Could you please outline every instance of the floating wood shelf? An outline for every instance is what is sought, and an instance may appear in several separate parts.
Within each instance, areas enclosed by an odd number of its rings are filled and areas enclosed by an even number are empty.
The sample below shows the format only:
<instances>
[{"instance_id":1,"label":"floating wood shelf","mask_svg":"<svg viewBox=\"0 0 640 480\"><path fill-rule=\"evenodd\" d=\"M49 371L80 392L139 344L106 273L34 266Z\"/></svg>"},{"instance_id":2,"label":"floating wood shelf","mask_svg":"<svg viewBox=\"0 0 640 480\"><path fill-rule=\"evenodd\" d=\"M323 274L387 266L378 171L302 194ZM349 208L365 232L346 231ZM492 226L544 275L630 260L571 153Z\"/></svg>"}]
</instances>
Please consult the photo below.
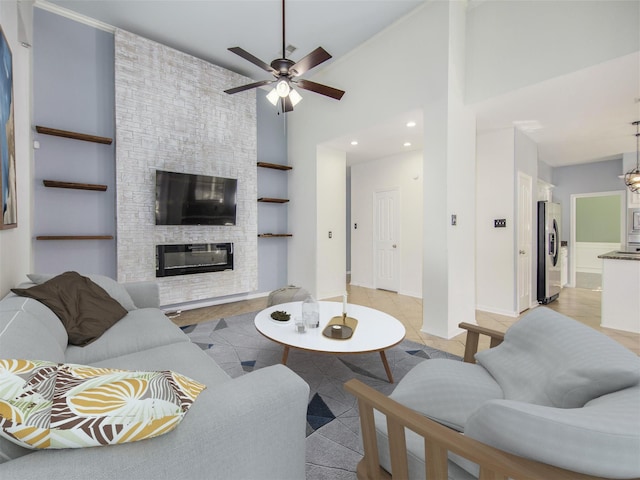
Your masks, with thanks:
<instances>
[{"instance_id":1,"label":"floating wood shelf","mask_svg":"<svg viewBox=\"0 0 640 480\"><path fill-rule=\"evenodd\" d=\"M79 140L103 144L109 145L113 142L113 138L103 137L99 136L68 131L56 129L40 126L36 126L36 131L43 134Z\"/></svg>"},{"instance_id":2,"label":"floating wood shelf","mask_svg":"<svg viewBox=\"0 0 640 480\"><path fill-rule=\"evenodd\" d=\"M261 238L266 238L285 237L292 237L292 234L276 234L266 233L264 234L258 234L258 237Z\"/></svg>"},{"instance_id":3,"label":"floating wood shelf","mask_svg":"<svg viewBox=\"0 0 640 480\"><path fill-rule=\"evenodd\" d=\"M275 203L286 203L290 201L288 199L274 198L264 197L260 197L262 198L258 198L258 202Z\"/></svg>"},{"instance_id":4,"label":"floating wood shelf","mask_svg":"<svg viewBox=\"0 0 640 480\"><path fill-rule=\"evenodd\" d=\"M57 188L74 189L82 190L103 191L107 191L107 185L93 184L66 182L50 180L42 180L45 187Z\"/></svg>"},{"instance_id":5,"label":"floating wood shelf","mask_svg":"<svg viewBox=\"0 0 640 480\"><path fill-rule=\"evenodd\" d=\"M291 170L292 168L291 166L264 162L256 162L259 167L275 169L280 170Z\"/></svg>"},{"instance_id":6,"label":"floating wood shelf","mask_svg":"<svg viewBox=\"0 0 640 480\"><path fill-rule=\"evenodd\" d=\"M113 235L90 235L86 236L74 235L70 235L66 236L62 235L52 235L50 236L37 236L36 239L39 240L108 240L113 239Z\"/></svg>"}]
</instances>

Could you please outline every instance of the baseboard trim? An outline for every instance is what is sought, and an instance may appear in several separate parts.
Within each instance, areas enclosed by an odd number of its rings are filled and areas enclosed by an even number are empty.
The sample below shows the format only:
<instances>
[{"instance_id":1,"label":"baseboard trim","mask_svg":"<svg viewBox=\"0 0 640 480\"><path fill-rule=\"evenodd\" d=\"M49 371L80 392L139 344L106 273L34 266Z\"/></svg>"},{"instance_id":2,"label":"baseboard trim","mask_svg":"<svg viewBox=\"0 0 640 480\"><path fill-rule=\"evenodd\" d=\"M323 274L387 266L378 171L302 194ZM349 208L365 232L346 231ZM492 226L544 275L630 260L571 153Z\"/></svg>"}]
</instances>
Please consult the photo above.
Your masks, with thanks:
<instances>
[{"instance_id":1,"label":"baseboard trim","mask_svg":"<svg viewBox=\"0 0 640 480\"><path fill-rule=\"evenodd\" d=\"M409 292L405 291L399 291L398 294L415 298L420 299L422 299L422 293Z\"/></svg>"},{"instance_id":2,"label":"baseboard trim","mask_svg":"<svg viewBox=\"0 0 640 480\"><path fill-rule=\"evenodd\" d=\"M267 292L251 293L215 298L195 301L191 302L175 304L163 305L160 308L164 311L175 311L179 310L182 311L208 307L241 301L266 297L272 292Z\"/></svg>"},{"instance_id":3,"label":"baseboard trim","mask_svg":"<svg viewBox=\"0 0 640 480\"><path fill-rule=\"evenodd\" d=\"M515 318L519 316L518 312L508 310L498 309L495 308L482 305L476 305L476 310L479 310L488 313L498 314Z\"/></svg>"}]
</instances>

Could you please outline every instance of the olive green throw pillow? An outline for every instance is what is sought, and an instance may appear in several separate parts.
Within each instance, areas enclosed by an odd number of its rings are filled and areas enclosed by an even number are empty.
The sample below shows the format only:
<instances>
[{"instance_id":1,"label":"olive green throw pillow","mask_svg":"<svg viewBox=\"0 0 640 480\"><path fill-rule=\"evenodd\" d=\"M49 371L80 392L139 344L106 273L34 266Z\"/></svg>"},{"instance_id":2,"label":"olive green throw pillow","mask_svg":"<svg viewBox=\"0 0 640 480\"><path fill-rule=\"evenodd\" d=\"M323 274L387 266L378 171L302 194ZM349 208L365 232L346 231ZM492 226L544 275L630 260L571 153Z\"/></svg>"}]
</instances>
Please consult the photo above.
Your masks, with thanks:
<instances>
[{"instance_id":1,"label":"olive green throw pillow","mask_svg":"<svg viewBox=\"0 0 640 480\"><path fill-rule=\"evenodd\" d=\"M52 310L62 322L68 335L70 345L84 346L99 338L103 333L127 314L127 310L117 301L110 297L107 292L88 278L80 275L76 272L65 272L39 285L25 289L17 288L12 290L16 295L32 298L42 303Z\"/></svg>"}]
</instances>

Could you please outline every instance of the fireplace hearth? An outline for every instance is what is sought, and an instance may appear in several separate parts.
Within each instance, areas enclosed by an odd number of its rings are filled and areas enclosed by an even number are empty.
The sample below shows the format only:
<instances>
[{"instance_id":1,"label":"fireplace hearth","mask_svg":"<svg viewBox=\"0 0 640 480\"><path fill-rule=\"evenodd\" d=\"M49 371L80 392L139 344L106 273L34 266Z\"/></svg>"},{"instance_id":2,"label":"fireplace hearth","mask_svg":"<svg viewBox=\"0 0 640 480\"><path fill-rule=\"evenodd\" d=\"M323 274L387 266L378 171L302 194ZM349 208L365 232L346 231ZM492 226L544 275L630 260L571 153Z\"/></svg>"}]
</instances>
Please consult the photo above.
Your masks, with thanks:
<instances>
[{"instance_id":1,"label":"fireplace hearth","mask_svg":"<svg viewBox=\"0 0 640 480\"><path fill-rule=\"evenodd\" d=\"M190 244L156 245L156 277L162 277L202 273L217 272L227 270L233 270L233 243L213 243L209 244Z\"/></svg>"}]
</instances>

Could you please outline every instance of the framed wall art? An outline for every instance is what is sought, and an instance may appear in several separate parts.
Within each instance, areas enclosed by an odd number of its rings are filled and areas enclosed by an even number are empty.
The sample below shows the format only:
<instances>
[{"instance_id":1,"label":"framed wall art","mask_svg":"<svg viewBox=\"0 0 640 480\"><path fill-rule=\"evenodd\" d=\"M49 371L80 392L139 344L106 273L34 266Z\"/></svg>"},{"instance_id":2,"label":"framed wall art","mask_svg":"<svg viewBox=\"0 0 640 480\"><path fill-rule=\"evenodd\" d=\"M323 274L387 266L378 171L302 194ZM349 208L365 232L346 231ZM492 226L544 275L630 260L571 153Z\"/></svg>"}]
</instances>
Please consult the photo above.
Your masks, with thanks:
<instances>
[{"instance_id":1,"label":"framed wall art","mask_svg":"<svg viewBox=\"0 0 640 480\"><path fill-rule=\"evenodd\" d=\"M16 180L15 145L14 116L13 77L12 54L3 30L0 25L0 59L1 63L0 78L0 144L1 166L0 172L1 188L0 204L2 216L0 224L0 229L17 228L17 203Z\"/></svg>"}]
</instances>

